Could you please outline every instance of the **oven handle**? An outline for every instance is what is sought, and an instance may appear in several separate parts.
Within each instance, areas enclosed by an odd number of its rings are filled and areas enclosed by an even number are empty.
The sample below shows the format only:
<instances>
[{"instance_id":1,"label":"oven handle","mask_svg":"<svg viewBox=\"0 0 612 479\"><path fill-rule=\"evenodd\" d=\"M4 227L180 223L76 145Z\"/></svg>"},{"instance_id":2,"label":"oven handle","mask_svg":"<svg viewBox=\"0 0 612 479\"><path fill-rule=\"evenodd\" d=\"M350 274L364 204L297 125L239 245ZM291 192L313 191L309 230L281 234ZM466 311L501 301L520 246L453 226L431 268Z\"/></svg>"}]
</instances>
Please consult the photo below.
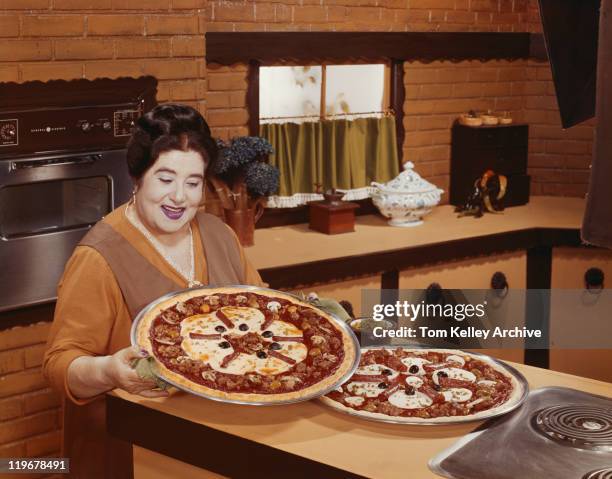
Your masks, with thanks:
<instances>
[{"instance_id":1,"label":"oven handle","mask_svg":"<svg viewBox=\"0 0 612 479\"><path fill-rule=\"evenodd\" d=\"M41 159L37 160L15 161L11 162L10 167L11 171L43 167L73 165L82 165L91 164L102 158L102 154L96 154L92 155L82 156L77 157L65 158Z\"/></svg>"}]
</instances>

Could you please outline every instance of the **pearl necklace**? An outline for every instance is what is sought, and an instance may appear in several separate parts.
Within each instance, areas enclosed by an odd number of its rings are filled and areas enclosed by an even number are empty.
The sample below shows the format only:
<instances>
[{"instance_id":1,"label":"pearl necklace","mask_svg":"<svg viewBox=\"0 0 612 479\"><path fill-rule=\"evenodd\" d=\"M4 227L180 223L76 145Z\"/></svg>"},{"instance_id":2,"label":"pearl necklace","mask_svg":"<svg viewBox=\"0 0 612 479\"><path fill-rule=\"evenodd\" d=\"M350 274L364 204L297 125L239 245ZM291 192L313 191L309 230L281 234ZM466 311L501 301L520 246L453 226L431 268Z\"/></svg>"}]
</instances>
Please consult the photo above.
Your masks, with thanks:
<instances>
[{"instance_id":1,"label":"pearl necklace","mask_svg":"<svg viewBox=\"0 0 612 479\"><path fill-rule=\"evenodd\" d=\"M195 265L194 254L193 235L191 225L189 225L189 236L190 240L189 253L189 271L183 269L171 256L166 250L164 246L155 238L140 220L133 208L133 204L129 204L125 210L125 215L129 222L137 228L164 259L175 271L187 281L189 288L203 285L199 281L195 280Z\"/></svg>"}]
</instances>

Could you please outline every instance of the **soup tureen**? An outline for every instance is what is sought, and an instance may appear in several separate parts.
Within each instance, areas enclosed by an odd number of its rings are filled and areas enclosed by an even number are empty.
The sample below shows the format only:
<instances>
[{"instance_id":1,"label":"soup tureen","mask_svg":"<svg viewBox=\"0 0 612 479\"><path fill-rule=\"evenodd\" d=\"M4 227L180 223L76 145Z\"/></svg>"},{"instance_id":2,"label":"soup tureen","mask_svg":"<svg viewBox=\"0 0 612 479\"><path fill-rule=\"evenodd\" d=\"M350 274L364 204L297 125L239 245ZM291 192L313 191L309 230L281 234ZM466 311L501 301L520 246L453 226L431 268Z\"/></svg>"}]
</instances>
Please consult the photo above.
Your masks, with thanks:
<instances>
[{"instance_id":1,"label":"soup tureen","mask_svg":"<svg viewBox=\"0 0 612 479\"><path fill-rule=\"evenodd\" d=\"M374 182L370 183L376 188L372 194L373 202L382 214L389 219L388 224L395 226L408 227L422 224L421 218L432 210L439 202L443 190L425 180L413 170L414 164L410 161L404 164L404 171L394 179L384 184Z\"/></svg>"}]
</instances>

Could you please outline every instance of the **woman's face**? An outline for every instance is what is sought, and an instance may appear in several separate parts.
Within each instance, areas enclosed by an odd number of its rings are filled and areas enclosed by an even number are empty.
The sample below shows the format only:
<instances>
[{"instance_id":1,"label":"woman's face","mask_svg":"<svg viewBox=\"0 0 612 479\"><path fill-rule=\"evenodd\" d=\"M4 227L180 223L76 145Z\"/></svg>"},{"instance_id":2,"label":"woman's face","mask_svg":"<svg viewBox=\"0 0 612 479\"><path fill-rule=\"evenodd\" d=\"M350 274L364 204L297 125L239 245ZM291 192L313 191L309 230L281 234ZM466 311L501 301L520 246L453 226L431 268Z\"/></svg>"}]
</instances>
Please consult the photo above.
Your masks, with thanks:
<instances>
[{"instance_id":1,"label":"woman's face","mask_svg":"<svg viewBox=\"0 0 612 479\"><path fill-rule=\"evenodd\" d=\"M194 151L171 150L160 154L156 161L143 176L139 182L135 196L138 215L148 229L153 233L159 235L171 234L186 229L188 224L193 218L202 199L205 164L201 154Z\"/></svg>"}]
</instances>

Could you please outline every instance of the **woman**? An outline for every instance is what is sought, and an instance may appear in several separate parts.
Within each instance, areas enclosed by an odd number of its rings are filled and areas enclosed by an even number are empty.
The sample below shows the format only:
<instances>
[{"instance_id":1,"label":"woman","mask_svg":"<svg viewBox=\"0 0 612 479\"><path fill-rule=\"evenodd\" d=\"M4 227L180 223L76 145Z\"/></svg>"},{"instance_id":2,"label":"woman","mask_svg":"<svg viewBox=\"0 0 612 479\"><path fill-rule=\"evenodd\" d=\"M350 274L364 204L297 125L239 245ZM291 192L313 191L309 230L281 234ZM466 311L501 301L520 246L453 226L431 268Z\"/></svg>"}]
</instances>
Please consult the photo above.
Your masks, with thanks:
<instances>
[{"instance_id":1,"label":"woman","mask_svg":"<svg viewBox=\"0 0 612 479\"><path fill-rule=\"evenodd\" d=\"M90 443L99 440L104 429L103 393L118 388L150 398L166 396L167 392L156 390L154 381L139 378L131 364L142 353L129 345L131 322L139 310L151 301L169 292L197 285L247 284L262 285L259 275L246 259L234 233L216 217L197 211L202 198L205 173L217 154L216 144L204 119L195 109L181 105L161 105L138 120L127 148L127 165L135 186L132 200L116 209L94 226L77 247L67 264L58 289L58 299L43 366L44 373L56 390L61 391L69 401L65 401L65 452L72 460L71 468L84 466L82 477L103 477L98 468L110 465L104 454L111 454L108 438L101 442L107 451L103 454ZM73 427L89 430L96 429L97 436L72 443L71 437Z\"/></svg>"}]
</instances>

